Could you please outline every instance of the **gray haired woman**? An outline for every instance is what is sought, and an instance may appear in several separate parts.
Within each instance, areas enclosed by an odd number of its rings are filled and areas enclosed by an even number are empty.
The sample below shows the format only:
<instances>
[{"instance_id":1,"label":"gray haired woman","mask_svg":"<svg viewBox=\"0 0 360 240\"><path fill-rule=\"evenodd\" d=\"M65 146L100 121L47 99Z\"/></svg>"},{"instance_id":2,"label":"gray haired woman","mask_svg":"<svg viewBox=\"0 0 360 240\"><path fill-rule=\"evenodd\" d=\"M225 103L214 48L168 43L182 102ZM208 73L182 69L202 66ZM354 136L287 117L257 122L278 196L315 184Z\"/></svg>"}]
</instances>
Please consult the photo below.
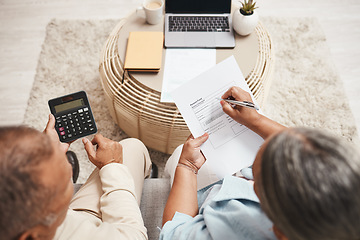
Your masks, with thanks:
<instances>
[{"instance_id":1,"label":"gray haired woman","mask_svg":"<svg viewBox=\"0 0 360 240\"><path fill-rule=\"evenodd\" d=\"M253 167L255 184L254 188L259 198L262 209L273 222L276 236L280 239L360 239L360 193L356 191L360 190L360 157L349 143L326 133L314 129L294 128L283 131L267 140L260 150Z\"/></svg>"},{"instance_id":2,"label":"gray haired woman","mask_svg":"<svg viewBox=\"0 0 360 240\"><path fill-rule=\"evenodd\" d=\"M318 130L303 128L287 128L271 120L252 109L240 107L232 108L226 101L221 101L224 112L241 124L245 125L266 140L259 150L252 168L254 179L254 188L244 179L227 178L202 190L197 191L197 170L201 168L206 160L200 151L200 147L208 138L207 134L197 138L190 137L185 143L180 156L174 160L175 152L168 162L173 161L180 164L175 164L173 185L163 215L163 221L164 225L160 235L160 239L277 239L283 240L288 239L298 240L303 239L356 239L360 240L360 195L357 191L360 187L360 155L348 142ZM224 94L223 98L231 97L241 101L251 101L250 95L241 89L233 86ZM241 193L234 192L245 190Z\"/></svg>"}]
</instances>

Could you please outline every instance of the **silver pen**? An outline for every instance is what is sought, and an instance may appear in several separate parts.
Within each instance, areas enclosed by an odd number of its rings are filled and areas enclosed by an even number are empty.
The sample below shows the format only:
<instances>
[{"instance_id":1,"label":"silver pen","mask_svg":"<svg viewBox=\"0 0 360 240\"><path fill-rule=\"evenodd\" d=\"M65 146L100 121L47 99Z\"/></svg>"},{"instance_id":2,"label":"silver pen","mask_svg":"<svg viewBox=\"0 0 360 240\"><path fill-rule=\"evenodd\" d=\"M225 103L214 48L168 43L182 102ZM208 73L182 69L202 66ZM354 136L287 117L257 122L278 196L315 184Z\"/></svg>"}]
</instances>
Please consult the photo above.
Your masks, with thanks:
<instances>
[{"instance_id":1,"label":"silver pen","mask_svg":"<svg viewBox=\"0 0 360 240\"><path fill-rule=\"evenodd\" d=\"M226 101L226 102L237 105L245 107L252 108L258 110L259 110L259 107L253 103L248 101L239 101L228 99L217 98L217 99Z\"/></svg>"}]
</instances>

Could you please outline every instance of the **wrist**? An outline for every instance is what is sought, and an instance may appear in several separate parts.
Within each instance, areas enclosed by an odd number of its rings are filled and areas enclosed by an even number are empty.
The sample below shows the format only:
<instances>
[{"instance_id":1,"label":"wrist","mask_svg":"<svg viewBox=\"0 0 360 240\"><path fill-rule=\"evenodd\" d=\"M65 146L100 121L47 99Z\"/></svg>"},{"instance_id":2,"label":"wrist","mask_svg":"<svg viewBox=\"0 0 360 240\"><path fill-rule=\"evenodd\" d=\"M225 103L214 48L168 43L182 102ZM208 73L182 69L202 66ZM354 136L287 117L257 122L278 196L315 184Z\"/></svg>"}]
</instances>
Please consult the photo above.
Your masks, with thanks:
<instances>
[{"instance_id":1,"label":"wrist","mask_svg":"<svg viewBox=\"0 0 360 240\"><path fill-rule=\"evenodd\" d=\"M111 159L105 162L98 162L95 164L94 162L94 165L100 169L101 169L105 166L113 163L121 164L122 163L117 160L113 158L114 159Z\"/></svg>"},{"instance_id":2,"label":"wrist","mask_svg":"<svg viewBox=\"0 0 360 240\"><path fill-rule=\"evenodd\" d=\"M185 168L186 169L192 172L196 175L197 175L199 169L193 165L189 164L189 162L183 161L179 161L177 165L177 167Z\"/></svg>"},{"instance_id":3,"label":"wrist","mask_svg":"<svg viewBox=\"0 0 360 240\"><path fill-rule=\"evenodd\" d=\"M264 115L262 115L258 113L257 112L257 116L253 117L253 119L247 124L246 125L247 127L255 132L262 126L263 116Z\"/></svg>"}]
</instances>

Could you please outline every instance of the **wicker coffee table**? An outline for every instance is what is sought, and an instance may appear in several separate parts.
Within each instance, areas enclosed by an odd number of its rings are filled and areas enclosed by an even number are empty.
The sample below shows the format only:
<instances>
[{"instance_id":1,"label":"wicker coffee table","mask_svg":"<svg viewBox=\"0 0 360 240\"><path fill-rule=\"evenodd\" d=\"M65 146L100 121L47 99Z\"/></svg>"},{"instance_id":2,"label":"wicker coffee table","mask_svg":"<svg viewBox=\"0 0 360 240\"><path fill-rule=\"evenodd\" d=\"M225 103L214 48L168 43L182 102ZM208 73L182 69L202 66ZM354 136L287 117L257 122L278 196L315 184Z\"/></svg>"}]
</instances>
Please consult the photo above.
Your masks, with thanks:
<instances>
[{"instance_id":1,"label":"wicker coffee table","mask_svg":"<svg viewBox=\"0 0 360 240\"><path fill-rule=\"evenodd\" d=\"M110 110L111 116L121 129L128 135L139 139L144 142L147 147L166 153L171 154L176 147L184 142L190 133L185 122L174 103L160 103L161 89L165 58L165 49L163 49L163 65L160 72L156 74L152 73L125 73L123 81L123 62L125 55L127 40L130 31L163 31L163 24L153 25L146 24L144 17L138 15L134 12L126 18L121 20L109 36L104 46L101 56L99 68L102 86L105 93L107 104ZM236 47L233 49L216 49L217 62L220 62L233 54L237 62L244 75L249 86L260 106L264 103L270 84L272 70L274 61L273 54L273 47L271 41L270 35L260 22L253 34L246 37L241 37L236 34Z\"/></svg>"}]
</instances>

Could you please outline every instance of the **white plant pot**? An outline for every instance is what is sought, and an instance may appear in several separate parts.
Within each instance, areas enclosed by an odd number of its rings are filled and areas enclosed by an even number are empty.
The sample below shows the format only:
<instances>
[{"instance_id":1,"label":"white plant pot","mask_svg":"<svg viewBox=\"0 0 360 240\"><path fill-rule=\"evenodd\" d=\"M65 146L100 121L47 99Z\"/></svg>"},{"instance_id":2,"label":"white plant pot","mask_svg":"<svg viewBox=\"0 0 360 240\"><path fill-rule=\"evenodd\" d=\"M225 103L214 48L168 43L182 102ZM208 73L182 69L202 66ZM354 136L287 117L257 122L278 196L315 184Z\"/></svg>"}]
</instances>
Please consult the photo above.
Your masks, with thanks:
<instances>
[{"instance_id":1,"label":"white plant pot","mask_svg":"<svg viewBox=\"0 0 360 240\"><path fill-rule=\"evenodd\" d=\"M233 13L232 24L234 29L239 35L246 36L253 32L256 27L258 23L258 15L256 11L254 11L252 15L245 15L241 14L240 10L238 9Z\"/></svg>"}]
</instances>

